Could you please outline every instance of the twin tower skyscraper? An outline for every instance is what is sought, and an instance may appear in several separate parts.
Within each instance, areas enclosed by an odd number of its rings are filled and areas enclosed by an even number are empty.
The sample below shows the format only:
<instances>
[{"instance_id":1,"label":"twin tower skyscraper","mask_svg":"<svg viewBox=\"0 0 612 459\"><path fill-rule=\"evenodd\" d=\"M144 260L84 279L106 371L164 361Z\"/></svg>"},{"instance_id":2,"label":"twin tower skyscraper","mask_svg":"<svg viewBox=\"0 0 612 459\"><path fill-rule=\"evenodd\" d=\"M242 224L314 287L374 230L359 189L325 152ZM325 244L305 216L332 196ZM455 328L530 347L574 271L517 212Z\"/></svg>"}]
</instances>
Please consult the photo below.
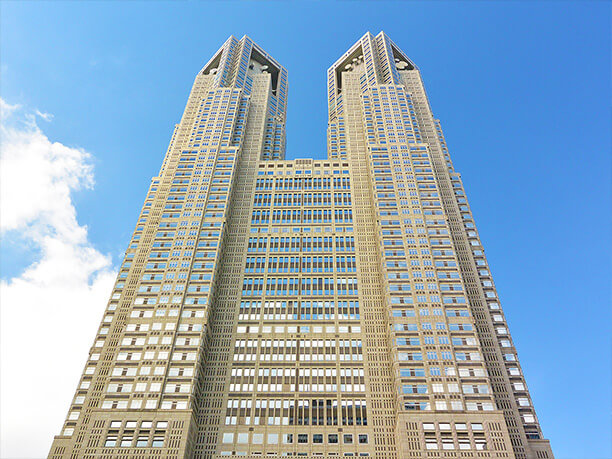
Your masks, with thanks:
<instances>
[{"instance_id":1,"label":"twin tower skyscraper","mask_svg":"<svg viewBox=\"0 0 612 459\"><path fill-rule=\"evenodd\" d=\"M153 178L61 433L54 439L49 458L216 458L224 456L258 457L489 458L553 459L549 443L543 437L476 228L459 173L454 170L439 121L433 117L417 66L382 32L375 36L367 32L327 72L329 112L327 160L285 160L285 127L288 87L287 70L248 37L228 39L197 76L181 120L176 126L158 176Z\"/></svg>"}]
</instances>

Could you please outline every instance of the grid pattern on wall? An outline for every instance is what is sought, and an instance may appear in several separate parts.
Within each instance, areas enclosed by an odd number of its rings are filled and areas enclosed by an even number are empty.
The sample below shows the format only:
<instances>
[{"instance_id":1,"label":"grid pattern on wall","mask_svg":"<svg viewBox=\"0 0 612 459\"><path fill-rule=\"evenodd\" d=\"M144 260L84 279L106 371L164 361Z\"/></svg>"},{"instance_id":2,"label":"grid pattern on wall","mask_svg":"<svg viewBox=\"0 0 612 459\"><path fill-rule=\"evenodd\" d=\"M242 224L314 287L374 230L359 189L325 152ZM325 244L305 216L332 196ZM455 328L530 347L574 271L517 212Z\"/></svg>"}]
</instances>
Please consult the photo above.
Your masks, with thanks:
<instances>
[{"instance_id":1,"label":"grid pattern on wall","mask_svg":"<svg viewBox=\"0 0 612 459\"><path fill-rule=\"evenodd\" d=\"M248 37L230 37L197 76L180 123L176 126L158 176L153 178L62 431L54 440L49 458L126 458L130 457L211 458L226 456L259 457L494 458L553 459L549 443L543 437L458 172L454 170L439 121L433 117L418 68L383 32L375 36L368 32L328 69L328 160L285 160L285 121L288 85L286 69Z\"/></svg>"}]
</instances>

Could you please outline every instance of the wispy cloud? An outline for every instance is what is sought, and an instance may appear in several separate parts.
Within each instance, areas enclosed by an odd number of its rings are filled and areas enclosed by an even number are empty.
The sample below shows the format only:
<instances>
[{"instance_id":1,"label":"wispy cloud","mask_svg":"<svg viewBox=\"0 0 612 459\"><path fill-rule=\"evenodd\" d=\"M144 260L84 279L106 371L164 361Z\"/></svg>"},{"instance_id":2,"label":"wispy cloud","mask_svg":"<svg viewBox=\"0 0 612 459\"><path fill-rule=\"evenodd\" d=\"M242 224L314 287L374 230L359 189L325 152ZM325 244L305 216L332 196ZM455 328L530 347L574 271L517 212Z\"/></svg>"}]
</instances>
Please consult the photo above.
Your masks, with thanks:
<instances>
[{"instance_id":1,"label":"wispy cloud","mask_svg":"<svg viewBox=\"0 0 612 459\"><path fill-rule=\"evenodd\" d=\"M53 115L48 113L44 113L38 110L35 110L36 116L37 116L48 122L49 122L53 119Z\"/></svg>"},{"instance_id":2,"label":"wispy cloud","mask_svg":"<svg viewBox=\"0 0 612 459\"><path fill-rule=\"evenodd\" d=\"M37 120L52 121L52 115L37 110L28 111L17 105L11 105L0 99L0 107L2 118L0 149L0 233L8 245L16 240L27 243L39 257L17 277L0 280L0 351L1 361L0 384L0 457L43 457L47 455L53 436L59 433L81 371L114 279L110 255L101 254L88 239L87 227L79 224L72 196L75 191L93 189L94 173L90 153L51 141L38 126ZM8 266L12 260L2 260L3 265Z\"/></svg>"},{"instance_id":3,"label":"wispy cloud","mask_svg":"<svg viewBox=\"0 0 612 459\"><path fill-rule=\"evenodd\" d=\"M7 102L3 99L0 98L0 119L3 123L6 119L7 123L11 118L14 112L20 108L20 105L16 104L12 105Z\"/></svg>"}]
</instances>

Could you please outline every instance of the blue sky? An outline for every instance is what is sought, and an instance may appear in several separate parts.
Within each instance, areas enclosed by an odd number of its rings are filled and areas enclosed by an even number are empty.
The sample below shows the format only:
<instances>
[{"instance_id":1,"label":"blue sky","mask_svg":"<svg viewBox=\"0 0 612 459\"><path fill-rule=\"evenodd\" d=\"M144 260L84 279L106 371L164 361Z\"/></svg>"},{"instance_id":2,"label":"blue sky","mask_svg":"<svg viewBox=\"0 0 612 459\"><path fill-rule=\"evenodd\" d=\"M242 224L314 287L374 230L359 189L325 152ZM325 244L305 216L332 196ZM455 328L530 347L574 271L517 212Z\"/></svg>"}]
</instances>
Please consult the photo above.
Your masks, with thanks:
<instances>
[{"instance_id":1,"label":"blue sky","mask_svg":"<svg viewBox=\"0 0 612 459\"><path fill-rule=\"evenodd\" d=\"M3 455L45 455L52 435L58 432L108 292L112 271L126 247L151 176L157 174L175 123L179 121L195 74L229 36L248 34L289 70L288 157L325 157L326 101L325 70L367 30L376 33L383 29L420 67L435 115L440 118L456 169L462 176L544 432L551 442L557 458L612 458L610 414L610 222L610 3L606 2L294 2L53 2L1 2L0 95L7 104L20 105L25 120L35 120L35 131L46 137L48 151L64 145L82 174L77 184L65 180L80 173L69 167L61 180L55 176L48 183L68 185L58 188L58 199L76 218L71 234L86 231L85 238L63 236L62 241L99 256L85 277L84 298L104 297L84 323L75 323L81 341L64 344L65 386L58 415L49 414L50 431L40 429L37 450L5 449ZM1 276L7 291L24 279L34 282L28 272L51 253L41 237L30 235L44 208L3 229ZM10 174L29 187L46 182L47 175L36 181L22 169ZM2 199L19 203L27 191L4 190ZM61 231L46 222L45 230L56 236ZM107 283L95 284L103 273ZM49 153L41 164L57 157Z\"/></svg>"}]
</instances>

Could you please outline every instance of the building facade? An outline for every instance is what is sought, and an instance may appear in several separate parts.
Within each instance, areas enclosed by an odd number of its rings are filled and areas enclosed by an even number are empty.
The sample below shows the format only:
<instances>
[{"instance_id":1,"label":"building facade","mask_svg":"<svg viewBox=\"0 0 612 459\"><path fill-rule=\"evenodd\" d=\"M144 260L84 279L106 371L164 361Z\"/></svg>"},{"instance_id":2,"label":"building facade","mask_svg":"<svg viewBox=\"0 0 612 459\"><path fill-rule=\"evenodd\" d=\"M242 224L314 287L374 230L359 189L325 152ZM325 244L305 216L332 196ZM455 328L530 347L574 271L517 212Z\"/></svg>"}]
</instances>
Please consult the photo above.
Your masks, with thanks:
<instances>
[{"instance_id":1,"label":"building facade","mask_svg":"<svg viewBox=\"0 0 612 459\"><path fill-rule=\"evenodd\" d=\"M225 456L259 457L490 458L552 459L552 450L542 434L469 207L459 172L454 170L439 122L433 117L419 72L409 58L382 32L376 36L367 33L328 70L328 160L285 160L285 124L288 84L286 69L247 37L230 37L197 76L180 123L176 126L158 176L153 178L62 431L53 442L49 458L215 458Z\"/></svg>"}]
</instances>

